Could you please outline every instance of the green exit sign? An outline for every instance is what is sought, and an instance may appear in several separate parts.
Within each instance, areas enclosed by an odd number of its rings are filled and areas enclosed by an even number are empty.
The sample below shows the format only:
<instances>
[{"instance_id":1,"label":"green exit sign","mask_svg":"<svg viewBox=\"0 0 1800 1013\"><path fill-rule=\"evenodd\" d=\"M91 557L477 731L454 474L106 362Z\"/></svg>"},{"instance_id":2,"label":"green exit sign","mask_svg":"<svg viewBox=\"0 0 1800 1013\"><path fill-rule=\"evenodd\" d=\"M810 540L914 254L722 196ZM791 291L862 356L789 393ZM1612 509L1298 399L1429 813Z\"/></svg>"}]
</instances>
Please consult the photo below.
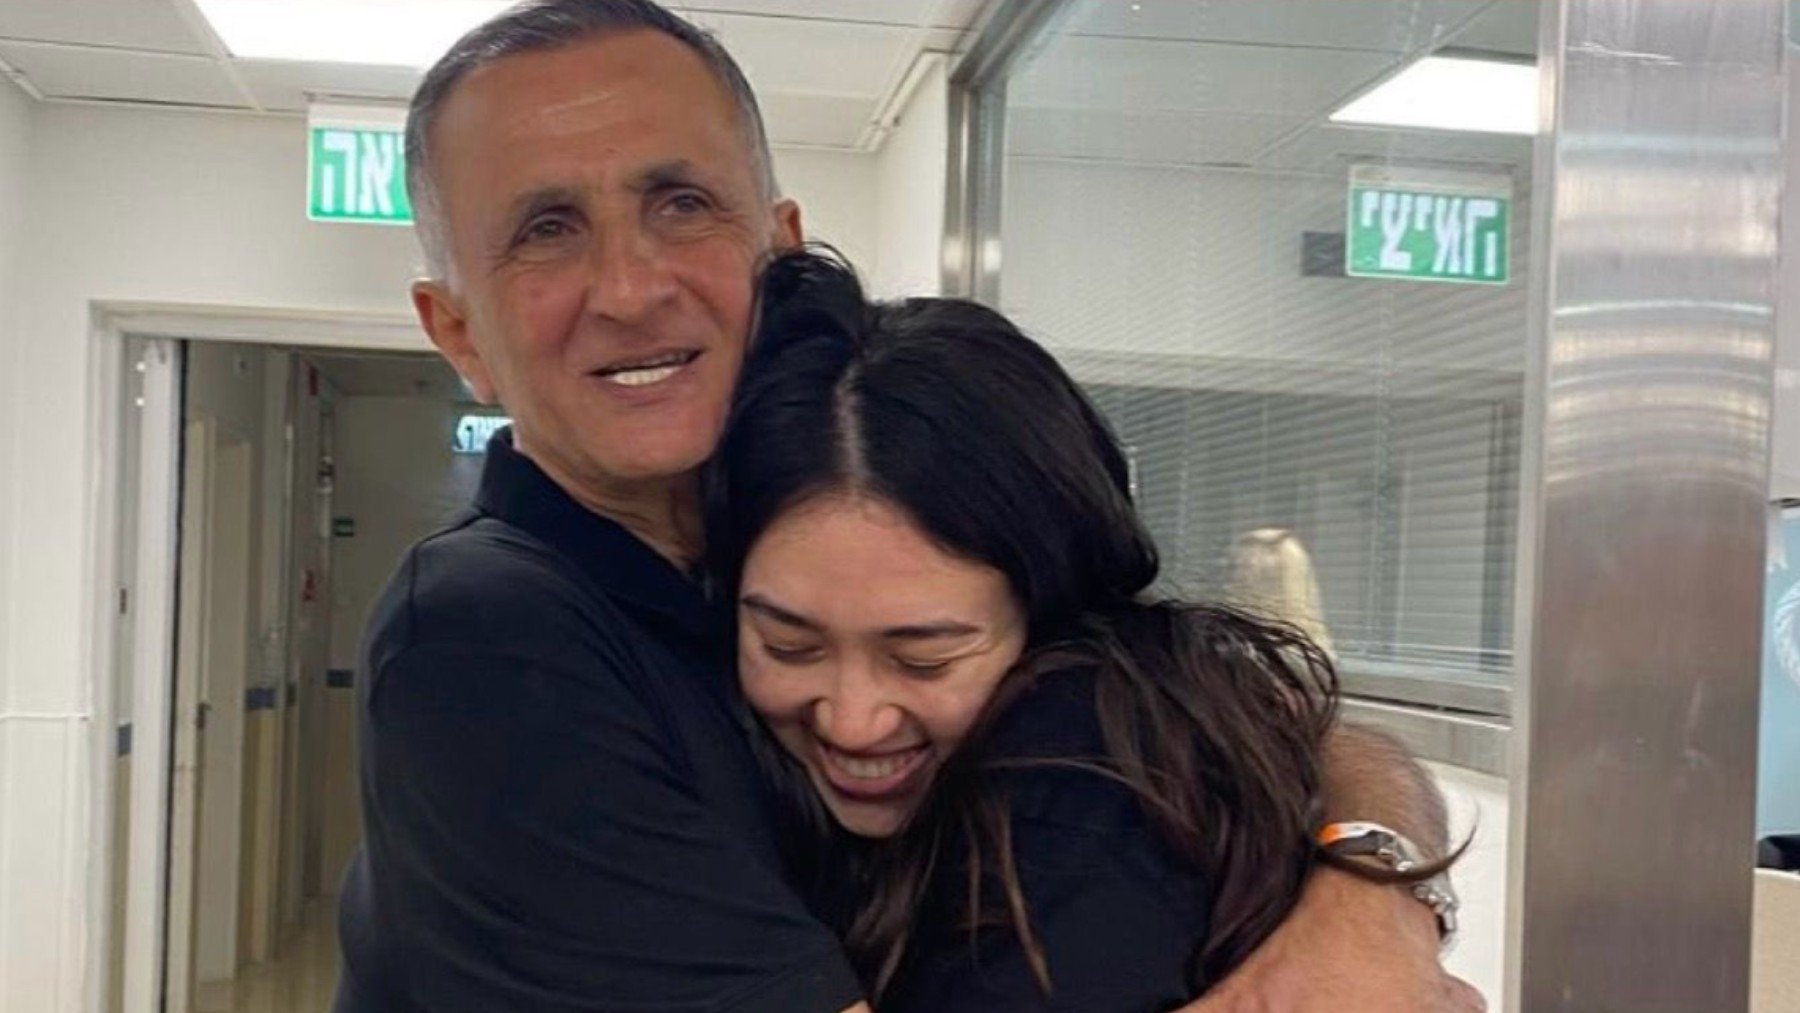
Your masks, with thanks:
<instances>
[{"instance_id":1,"label":"green exit sign","mask_svg":"<svg viewBox=\"0 0 1800 1013\"><path fill-rule=\"evenodd\" d=\"M1511 177L1382 166L1358 166L1352 170L1348 200L1345 254L1347 275L1359 277L1502 285L1510 281Z\"/></svg>"},{"instance_id":2,"label":"green exit sign","mask_svg":"<svg viewBox=\"0 0 1800 1013\"><path fill-rule=\"evenodd\" d=\"M308 218L321 221L409 224L414 218L406 192L403 120L397 112L381 109L314 106L309 119Z\"/></svg>"}]
</instances>

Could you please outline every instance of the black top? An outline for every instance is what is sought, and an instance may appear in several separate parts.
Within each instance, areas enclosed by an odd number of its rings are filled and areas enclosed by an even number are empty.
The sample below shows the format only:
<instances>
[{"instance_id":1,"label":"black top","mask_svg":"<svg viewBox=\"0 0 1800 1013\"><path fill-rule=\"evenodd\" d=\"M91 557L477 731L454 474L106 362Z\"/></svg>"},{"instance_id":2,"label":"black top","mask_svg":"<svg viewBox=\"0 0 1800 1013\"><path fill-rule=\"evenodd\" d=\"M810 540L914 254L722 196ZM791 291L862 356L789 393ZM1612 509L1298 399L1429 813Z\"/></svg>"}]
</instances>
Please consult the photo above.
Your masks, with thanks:
<instances>
[{"instance_id":1,"label":"black top","mask_svg":"<svg viewBox=\"0 0 1800 1013\"><path fill-rule=\"evenodd\" d=\"M807 912L782 870L768 794L747 743L720 622L696 585L626 531L582 508L513 448L504 432L492 442L474 510L406 555L371 617L358 684L365 839L345 883L340 919L345 966L336 1009L358 1013L547 1011L785 1011L837 1013L861 997L835 936Z\"/></svg>"},{"instance_id":2,"label":"black top","mask_svg":"<svg viewBox=\"0 0 1800 1013\"><path fill-rule=\"evenodd\" d=\"M958 847L933 880L927 903L919 914L911 959L880 1006L881 1013L956 1013L999 1010L1134 1013L1171 1010L1196 997L1188 982L1188 966L1209 929L1210 896L1205 878L1166 849L1130 790L1100 773L1066 767L1040 766L1000 773L999 787L1009 800L1014 854L1033 929L1045 953L1053 991L1043 995L1010 921L968 932L966 851ZM1095 709L1092 672L1073 670L1046 675L1003 715L989 746L991 757L1101 759L1106 751ZM986 879L984 910L1003 912L997 879Z\"/></svg>"}]
</instances>

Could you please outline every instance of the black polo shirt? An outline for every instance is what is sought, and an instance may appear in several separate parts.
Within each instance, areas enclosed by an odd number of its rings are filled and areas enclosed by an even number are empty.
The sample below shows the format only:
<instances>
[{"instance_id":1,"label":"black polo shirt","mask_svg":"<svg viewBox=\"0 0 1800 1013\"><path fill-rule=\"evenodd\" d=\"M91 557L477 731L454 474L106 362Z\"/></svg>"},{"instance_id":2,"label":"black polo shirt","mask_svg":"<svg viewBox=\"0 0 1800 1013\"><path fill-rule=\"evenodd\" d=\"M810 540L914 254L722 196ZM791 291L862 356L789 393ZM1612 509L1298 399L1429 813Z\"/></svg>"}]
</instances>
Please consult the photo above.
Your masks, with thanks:
<instances>
[{"instance_id":1,"label":"black polo shirt","mask_svg":"<svg viewBox=\"0 0 1800 1013\"><path fill-rule=\"evenodd\" d=\"M835 1013L860 1000L860 990L833 934L810 915L782 870L767 788L750 751L725 649L725 626L696 585L622 528L582 508L513 447L505 431L492 442L474 509L408 553L371 616L358 684L365 839L346 880L339 921L345 961L339 1011L659 1011Z\"/></svg>"}]
</instances>

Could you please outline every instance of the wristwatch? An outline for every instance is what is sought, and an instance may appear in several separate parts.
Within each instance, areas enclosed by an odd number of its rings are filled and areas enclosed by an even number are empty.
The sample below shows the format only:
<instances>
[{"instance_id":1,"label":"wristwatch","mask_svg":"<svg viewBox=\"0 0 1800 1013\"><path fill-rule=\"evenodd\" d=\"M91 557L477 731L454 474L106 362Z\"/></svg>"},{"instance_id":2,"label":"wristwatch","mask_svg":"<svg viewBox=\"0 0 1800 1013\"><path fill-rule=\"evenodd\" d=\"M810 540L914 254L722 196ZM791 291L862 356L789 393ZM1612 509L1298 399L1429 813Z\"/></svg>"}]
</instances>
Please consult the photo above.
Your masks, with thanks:
<instances>
[{"instance_id":1,"label":"wristwatch","mask_svg":"<svg viewBox=\"0 0 1800 1013\"><path fill-rule=\"evenodd\" d=\"M1407 837L1381 824L1363 821L1331 823L1320 829L1317 840L1321 848L1337 856L1372 859L1397 872L1407 872L1425 863L1420 850ZM1444 871L1428 879L1408 884L1411 895L1429 908L1437 920L1442 945L1448 949L1456 933L1459 901L1452 887L1448 873Z\"/></svg>"}]
</instances>

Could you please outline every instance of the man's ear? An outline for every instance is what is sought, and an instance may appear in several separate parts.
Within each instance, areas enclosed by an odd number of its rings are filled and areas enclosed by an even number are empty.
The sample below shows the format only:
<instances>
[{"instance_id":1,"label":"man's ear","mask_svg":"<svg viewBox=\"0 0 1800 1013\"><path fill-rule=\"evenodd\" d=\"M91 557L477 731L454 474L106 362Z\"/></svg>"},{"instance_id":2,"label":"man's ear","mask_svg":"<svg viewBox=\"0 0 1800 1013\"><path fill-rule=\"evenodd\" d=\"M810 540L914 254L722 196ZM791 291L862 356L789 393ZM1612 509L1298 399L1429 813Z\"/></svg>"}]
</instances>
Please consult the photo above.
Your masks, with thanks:
<instances>
[{"instance_id":1,"label":"man's ear","mask_svg":"<svg viewBox=\"0 0 1800 1013\"><path fill-rule=\"evenodd\" d=\"M491 376L470 335L467 318L460 302L442 282L421 279L412 285L411 298L421 325L433 343L469 386L477 401L485 405L497 403L497 392Z\"/></svg>"},{"instance_id":2,"label":"man's ear","mask_svg":"<svg viewBox=\"0 0 1800 1013\"><path fill-rule=\"evenodd\" d=\"M786 252L800 248L805 239L800 206L791 199L783 199L775 204L773 210L775 234L772 246L777 253Z\"/></svg>"}]
</instances>

